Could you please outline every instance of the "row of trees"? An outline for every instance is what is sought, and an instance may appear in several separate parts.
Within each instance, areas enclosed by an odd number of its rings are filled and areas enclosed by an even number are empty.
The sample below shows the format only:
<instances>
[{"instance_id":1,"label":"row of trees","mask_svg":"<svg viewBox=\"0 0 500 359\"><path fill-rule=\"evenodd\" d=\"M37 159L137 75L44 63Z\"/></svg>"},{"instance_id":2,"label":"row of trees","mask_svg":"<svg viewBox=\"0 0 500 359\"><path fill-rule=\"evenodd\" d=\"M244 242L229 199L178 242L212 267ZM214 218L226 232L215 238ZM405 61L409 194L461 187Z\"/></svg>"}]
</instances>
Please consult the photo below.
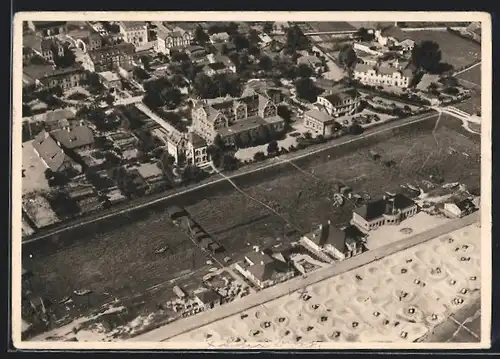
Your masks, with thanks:
<instances>
[{"instance_id":1,"label":"row of trees","mask_svg":"<svg viewBox=\"0 0 500 359\"><path fill-rule=\"evenodd\" d=\"M233 74L220 74L210 77L204 73L200 72L196 76L193 83L193 88L198 95L203 98L211 98L222 97L228 95L235 97L239 96L241 92L241 85L237 76Z\"/></svg>"},{"instance_id":2,"label":"row of trees","mask_svg":"<svg viewBox=\"0 0 500 359\"><path fill-rule=\"evenodd\" d=\"M182 95L179 89L172 84L166 77L160 77L160 78L148 81L143 84L144 88L146 92L143 99L144 104L151 108L156 108L165 106L170 109L177 108L180 104L182 100Z\"/></svg>"}]
</instances>

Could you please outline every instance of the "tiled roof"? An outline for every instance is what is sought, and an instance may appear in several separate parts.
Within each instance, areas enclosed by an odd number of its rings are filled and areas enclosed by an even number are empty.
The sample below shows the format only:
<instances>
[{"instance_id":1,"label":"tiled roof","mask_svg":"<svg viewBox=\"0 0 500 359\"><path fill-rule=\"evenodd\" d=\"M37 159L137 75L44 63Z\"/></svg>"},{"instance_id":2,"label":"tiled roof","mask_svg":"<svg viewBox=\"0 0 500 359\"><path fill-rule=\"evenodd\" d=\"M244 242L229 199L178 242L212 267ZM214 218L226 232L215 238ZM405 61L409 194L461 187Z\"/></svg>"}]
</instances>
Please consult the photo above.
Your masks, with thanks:
<instances>
[{"instance_id":1,"label":"tiled roof","mask_svg":"<svg viewBox=\"0 0 500 359\"><path fill-rule=\"evenodd\" d=\"M35 138L33 142L33 146L40 156L50 169L54 171L58 171L65 163L69 162L73 162L64 152L61 147L60 148L51 136L45 131L41 131Z\"/></svg>"},{"instance_id":2,"label":"tiled roof","mask_svg":"<svg viewBox=\"0 0 500 359\"><path fill-rule=\"evenodd\" d=\"M201 137L195 133L194 132L190 132L189 135L189 142L196 148L203 147L207 145L206 141Z\"/></svg>"},{"instance_id":3,"label":"tiled roof","mask_svg":"<svg viewBox=\"0 0 500 359\"><path fill-rule=\"evenodd\" d=\"M338 103L342 103L345 99L352 98L356 98L357 96L357 91L353 88L333 88L329 94L322 96L324 98L329 101L332 105L334 105Z\"/></svg>"},{"instance_id":4,"label":"tiled roof","mask_svg":"<svg viewBox=\"0 0 500 359\"><path fill-rule=\"evenodd\" d=\"M231 134L243 132L268 124L262 117L258 116L253 116L240 120L236 121L234 124L227 128L226 127L219 129L219 135L224 136Z\"/></svg>"},{"instance_id":5,"label":"tiled roof","mask_svg":"<svg viewBox=\"0 0 500 359\"><path fill-rule=\"evenodd\" d=\"M57 130L52 132L51 135L57 141L64 147L70 149L75 149L81 147L90 145L94 143L94 138L92 130L86 126L78 126L68 131L66 130Z\"/></svg>"}]
</instances>

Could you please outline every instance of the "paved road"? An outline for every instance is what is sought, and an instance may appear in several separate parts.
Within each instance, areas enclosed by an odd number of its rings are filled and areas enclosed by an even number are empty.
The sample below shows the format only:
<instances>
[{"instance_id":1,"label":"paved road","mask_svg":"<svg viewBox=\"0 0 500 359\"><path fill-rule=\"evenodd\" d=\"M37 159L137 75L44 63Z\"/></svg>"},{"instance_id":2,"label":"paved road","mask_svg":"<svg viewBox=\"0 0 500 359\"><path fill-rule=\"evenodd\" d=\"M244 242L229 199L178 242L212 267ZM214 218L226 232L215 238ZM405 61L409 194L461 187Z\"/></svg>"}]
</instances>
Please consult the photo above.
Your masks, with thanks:
<instances>
[{"instance_id":1,"label":"paved road","mask_svg":"<svg viewBox=\"0 0 500 359\"><path fill-rule=\"evenodd\" d=\"M23 244L31 243L73 229L134 210L144 208L177 196L191 192L198 189L207 187L228 180L221 176L204 183L191 186L174 192L164 193L158 195L145 198L141 198L136 201L127 204L122 207L118 207L109 211L78 219L49 230L43 232L30 238L23 240ZM317 154L332 148L350 143L411 124L424 121L438 115L434 112L403 119L393 122L384 123L379 126L367 129L363 134L355 137L347 136L332 140L324 144L313 147L297 153L282 155L279 159L292 160L296 160ZM239 171L232 173L226 176L233 179L280 165L282 165L282 161L276 161L271 160L249 166Z\"/></svg>"},{"instance_id":2,"label":"paved road","mask_svg":"<svg viewBox=\"0 0 500 359\"><path fill-rule=\"evenodd\" d=\"M171 338L222 319L235 315L249 309L289 294L305 287L362 266L395 253L472 224L479 220L479 211L466 217L448 222L442 225L411 237L374 250L368 251L350 259L340 262L333 266L311 273L306 277L298 277L246 297L192 317L185 318L171 324L167 325L130 339L132 341L165 341Z\"/></svg>"}]
</instances>

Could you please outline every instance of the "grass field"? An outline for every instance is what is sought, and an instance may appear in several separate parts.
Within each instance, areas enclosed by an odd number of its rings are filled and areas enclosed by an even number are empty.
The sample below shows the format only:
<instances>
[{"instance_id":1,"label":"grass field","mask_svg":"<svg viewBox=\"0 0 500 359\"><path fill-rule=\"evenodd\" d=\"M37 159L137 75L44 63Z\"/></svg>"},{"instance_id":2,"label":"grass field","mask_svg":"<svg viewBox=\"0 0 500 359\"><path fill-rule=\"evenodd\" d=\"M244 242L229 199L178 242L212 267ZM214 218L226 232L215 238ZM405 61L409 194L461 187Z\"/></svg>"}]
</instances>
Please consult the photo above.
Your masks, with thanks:
<instances>
[{"instance_id":1,"label":"grass field","mask_svg":"<svg viewBox=\"0 0 500 359\"><path fill-rule=\"evenodd\" d=\"M475 114L479 111L481 110L481 95L480 91L477 91L471 98L461 103L454 105L454 107L456 107L470 114Z\"/></svg>"},{"instance_id":2,"label":"grass field","mask_svg":"<svg viewBox=\"0 0 500 359\"><path fill-rule=\"evenodd\" d=\"M298 168L288 163L273 177L239 185L247 194L269 205L277 214L235 190L221 192L207 190L205 198L187 207L194 220L198 222L226 248L225 254L237 259L257 244L264 246L278 243L275 237L281 237L284 242L298 237L283 238L287 221L304 233L329 218L336 224L347 223L351 216L352 205L348 203L340 209L334 208L328 198L332 196L334 180L339 180L352 187L356 193L368 193L373 197L382 195L384 191L397 191L400 184L417 181L420 177L416 172L422 170L421 178L428 179L426 172L438 167L447 182L459 181L471 186L479 186L480 154L479 137L472 139L447 127L438 127L434 137L431 132L432 124L394 135L387 140L356 149L345 149L330 158L320 154L297 161ZM73 312L85 313L117 297L128 307L128 315L133 316L154 309L156 305L173 297L170 280L181 276L188 287L201 283L200 279L211 266L206 265L207 256L159 212L99 234L78 238L70 244L61 245L55 250L41 245L33 254L23 251L23 267L33 270L33 291L56 303L76 289L91 289L93 293L85 297ZM369 148L376 150L385 158L394 160L398 165L391 170L367 156ZM168 244L171 251L158 256L154 251ZM447 152L451 146L457 151L453 156ZM75 315L61 309L60 315ZM468 158L462 152L469 153Z\"/></svg>"},{"instance_id":3,"label":"grass field","mask_svg":"<svg viewBox=\"0 0 500 359\"><path fill-rule=\"evenodd\" d=\"M323 32L342 31L355 30L356 28L352 25L347 22L308 22L308 25L316 32Z\"/></svg>"},{"instance_id":4,"label":"grass field","mask_svg":"<svg viewBox=\"0 0 500 359\"><path fill-rule=\"evenodd\" d=\"M463 38L446 31L441 31L423 30L421 31L412 31L406 32L409 38L410 38L416 42L427 41L433 41L439 44L442 54L442 61L451 64L457 69L470 64L477 60L479 60L481 56L481 52L480 45L476 43Z\"/></svg>"},{"instance_id":5,"label":"grass field","mask_svg":"<svg viewBox=\"0 0 500 359\"><path fill-rule=\"evenodd\" d=\"M464 84L466 87L468 82L470 84L470 86L475 87L474 85L479 86L481 86L481 65L478 65L462 73L457 76L458 79L464 80Z\"/></svg>"}]
</instances>

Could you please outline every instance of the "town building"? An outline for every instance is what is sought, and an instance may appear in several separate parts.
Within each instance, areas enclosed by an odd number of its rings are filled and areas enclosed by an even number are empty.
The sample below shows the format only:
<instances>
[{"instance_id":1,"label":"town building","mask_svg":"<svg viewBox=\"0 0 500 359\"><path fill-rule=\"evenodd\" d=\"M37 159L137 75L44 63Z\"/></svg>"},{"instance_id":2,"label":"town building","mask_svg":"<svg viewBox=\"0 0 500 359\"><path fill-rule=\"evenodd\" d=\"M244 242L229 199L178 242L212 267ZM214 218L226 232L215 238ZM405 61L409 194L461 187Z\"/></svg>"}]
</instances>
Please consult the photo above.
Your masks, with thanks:
<instances>
[{"instance_id":1,"label":"town building","mask_svg":"<svg viewBox=\"0 0 500 359\"><path fill-rule=\"evenodd\" d=\"M346 87L339 87L332 88L332 89L325 94L318 96L317 101L318 104L324 107L325 111L331 116L336 117L354 114L359 107L361 100L361 98L356 90L357 89Z\"/></svg>"},{"instance_id":2,"label":"town building","mask_svg":"<svg viewBox=\"0 0 500 359\"><path fill-rule=\"evenodd\" d=\"M356 227L352 225L342 229L336 227L331 224L331 220L326 223L322 224L315 230L303 236L302 240L305 245L316 252L323 252L335 259L340 260L354 256L363 252L364 248L363 242L365 241L366 235Z\"/></svg>"},{"instance_id":3,"label":"town building","mask_svg":"<svg viewBox=\"0 0 500 359\"><path fill-rule=\"evenodd\" d=\"M375 38L378 43L383 46L403 46L407 50L411 51L416 43L400 28L395 26L392 26L382 30L375 30Z\"/></svg>"},{"instance_id":4,"label":"town building","mask_svg":"<svg viewBox=\"0 0 500 359\"><path fill-rule=\"evenodd\" d=\"M63 150L51 136L44 130L38 134L33 141L33 148L46 167L55 172L59 172L78 167L77 163L70 157Z\"/></svg>"},{"instance_id":5,"label":"town building","mask_svg":"<svg viewBox=\"0 0 500 359\"><path fill-rule=\"evenodd\" d=\"M57 130L51 132L50 134L61 148L72 150L84 150L91 149L94 143L94 138L93 131L87 126L77 126L72 128Z\"/></svg>"},{"instance_id":6,"label":"town building","mask_svg":"<svg viewBox=\"0 0 500 359\"><path fill-rule=\"evenodd\" d=\"M228 41L229 39L229 34L226 32L222 32L218 33L215 33L211 35L210 36L210 41L212 44L219 43L223 43Z\"/></svg>"},{"instance_id":7,"label":"town building","mask_svg":"<svg viewBox=\"0 0 500 359\"><path fill-rule=\"evenodd\" d=\"M122 85L120 76L117 73L109 71L106 71L99 73L99 77L103 86L107 88L108 89L121 89L121 85Z\"/></svg>"},{"instance_id":8,"label":"town building","mask_svg":"<svg viewBox=\"0 0 500 359\"><path fill-rule=\"evenodd\" d=\"M181 50L186 48L190 46L192 39L192 34L179 27L167 27L163 26L158 28L157 36L156 51L162 53L166 54L170 54L170 50Z\"/></svg>"},{"instance_id":9,"label":"town building","mask_svg":"<svg viewBox=\"0 0 500 359\"><path fill-rule=\"evenodd\" d=\"M255 250L246 254L244 261L235 264L235 269L261 289L268 287L287 280L293 278L296 274L294 267L285 262L276 259L266 254L257 247L256 246Z\"/></svg>"},{"instance_id":10,"label":"town building","mask_svg":"<svg viewBox=\"0 0 500 359\"><path fill-rule=\"evenodd\" d=\"M216 292L210 289L204 288L199 288L193 292L194 297L199 306L205 310L210 309L217 307L221 305L221 296Z\"/></svg>"},{"instance_id":11,"label":"town building","mask_svg":"<svg viewBox=\"0 0 500 359\"><path fill-rule=\"evenodd\" d=\"M218 62L224 64L225 67L231 72L236 73L236 66L235 64L228 56L224 55L218 55L214 57L214 62Z\"/></svg>"},{"instance_id":12,"label":"town building","mask_svg":"<svg viewBox=\"0 0 500 359\"><path fill-rule=\"evenodd\" d=\"M234 145L237 141L236 136L240 136L244 133L248 135L252 138L258 138L261 134L261 129L265 127L268 130L277 133L283 132L285 128L285 121L277 113L277 107L272 100L263 95L252 90L244 93L241 97L233 99L229 97L217 102L198 101L194 105L192 110L193 130L209 144L211 144L216 136L220 135L223 141L228 145Z\"/></svg>"},{"instance_id":13,"label":"town building","mask_svg":"<svg viewBox=\"0 0 500 359\"><path fill-rule=\"evenodd\" d=\"M355 42L353 45L353 49L356 51L361 51L370 55L375 56L381 56L384 54L383 51L381 51L380 47L373 43L363 42Z\"/></svg>"},{"instance_id":14,"label":"town building","mask_svg":"<svg viewBox=\"0 0 500 359\"><path fill-rule=\"evenodd\" d=\"M67 67L69 68L52 69L52 71L46 73L41 77L37 79L40 83L50 89L59 86L61 87L63 91L66 91L81 85L81 82L87 78L87 73L83 68L79 67Z\"/></svg>"},{"instance_id":15,"label":"town building","mask_svg":"<svg viewBox=\"0 0 500 359\"><path fill-rule=\"evenodd\" d=\"M61 57L64 56L64 48L63 44L55 39L51 38L46 38L48 39L43 39L41 42L41 54L44 59L49 62L54 62L54 54Z\"/></svg>"},{"instance_id":16,"label":"town building","mask_svg":"<svg viewBox=\"0 0 500 359\"><path fill-rule=\"evenodd\" d=\"M364 84L377 86L382 85L393 86L401 88L406 88L410 85L413 74L410 69L401 70L394 67L385 66L373 67L358 63L355 67L353 73L354 79L359 81Z\"/></svg>"},{"instance_id":17,"label":"town building","mask_svg":"<svg viewBox=\"0 0 500 359\"><path fill-rule=\"evenodd\" d=\"M452 217L456 218L460 218L469 214L476 210L476 207L472 200L468 199L461 200L457 200L444 203L444 207L443 209L444 213Z\"/></svg>"},{"instance_id":18,"label":"town building","mask_svg":"<svg viewBox=\"0 0 500 359\"><path fill-rule=\"evenodd\" d=\"M299 57L297 61L298 65L306 65L308 66L317 72L318 72L318 70L322 69L323 65L322 60L316 56L306 55L307 56L303 56Z\"/></svg>"},{"instance_id":19,"label":"town building","mask_svg":"<svg viewBox=\"0 0 500 359\"><path fill-rule=\"evenodd\" d=\"M27 25L29 29L40 35L44 37L56 36L56 35L65 33L67 24L67 21L27 21Z\"/></svg>"},{"instance_id":20,"label":"town building","mask_svg":"<svg viewBox=\"0 0 500 359\"><path fill-rule=\"evenodd\" d=\"M304 126L313 133L317 135L329 136L339 129L340 125L336 121L334 117L325 112L316 109L312 109L304 113Z\"/></svg>"},{"instance_id":21,"label":"town building","mask_svg":"<svg viewBox=\"0 0 500 359\"><path fill-rule=\"evenodd\" d=\"M125 68L132 66L133 58L135 51L135 46L130 43L123 43L105 47L89 51L89 56L92 63L92 67L91 71L96 72L100 72L118 70L120 67Z\"/></svg>"},{"instance_id":22,"label":"town building","mask_svg":"<svg viewBox=\"0 0 500 359\"><path fill-rule=\"evenodd\" d=\"M397 194L393 196L385 196L381 199L369 203L361 206L353 210L352 223L357 226L362 230L369 231L384 225L398 225L405 219L414 215L418 212L418 206L413 200L401 194Z\"/></svg>"},{"instance_id":23,"label":"town building","mask_svg":"<svg viewBox=\"0 0 500 359\"><path fill-rule=\"evenodd\" d=\"M140 46L145 45L148 41L148 28L146 22L142 21L121 21L119 24L120 29L120 33L122 36L124 41L132 44L135 46Z\"/></svg>"},{"instance_id":24,"label":"town building","mask_svg":"<svg viewBox=\"0 0 500 359\"><path fill-rule=\"evenodd\" d=\"M212 77L216 75L229 73L232 72L224 63L220 62L213 62L215 63L210 63L205 66L204 65L203 71L207 76Z\"/></svg>"},{"instance_id":25,"label":"town building","mask_svg":"<svg viewBox=\"0 0 500 359\"><path fill-rule=\"evenodd\" d=\"M198 167L201 167L210 163L210 158L206 141L197 134L192 132L188 133L184 133L174 130L167 133L164 129L161 128L156 130L162 134L158 137L165 142L167 151L174 159L174 163L179 164L184 163L188 165L194 165Z\"/></svg>"}]
</instances>

